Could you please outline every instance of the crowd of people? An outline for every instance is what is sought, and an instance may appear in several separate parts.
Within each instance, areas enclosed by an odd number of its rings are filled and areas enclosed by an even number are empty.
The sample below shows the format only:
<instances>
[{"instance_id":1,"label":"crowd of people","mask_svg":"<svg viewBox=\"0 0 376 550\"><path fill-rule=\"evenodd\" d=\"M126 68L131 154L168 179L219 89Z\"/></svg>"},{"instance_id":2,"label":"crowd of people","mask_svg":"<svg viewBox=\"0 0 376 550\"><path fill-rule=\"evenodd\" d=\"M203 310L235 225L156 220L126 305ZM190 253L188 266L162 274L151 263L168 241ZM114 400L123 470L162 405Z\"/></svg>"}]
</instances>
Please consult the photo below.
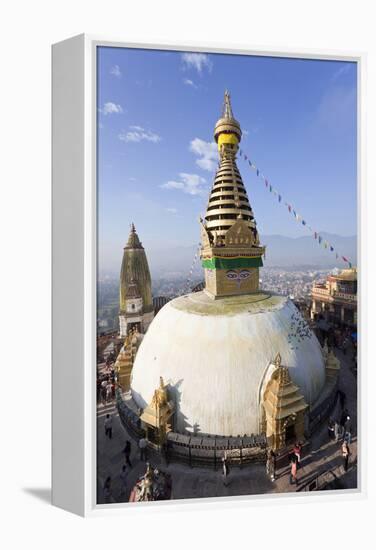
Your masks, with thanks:
<instances>
[{"instance_id":1,"label":"crowd of people","mask_svg":"<svg viewBox=\"0 0 376 550\"><path fill-rule=\"evenodd\" d=\"M116 381L116 375L114 365L114 360L111 356L106 360L104 368L101 371L97 373L97 403L107 404L113 401L115 397Z\"/></svg>"}]
</instances>

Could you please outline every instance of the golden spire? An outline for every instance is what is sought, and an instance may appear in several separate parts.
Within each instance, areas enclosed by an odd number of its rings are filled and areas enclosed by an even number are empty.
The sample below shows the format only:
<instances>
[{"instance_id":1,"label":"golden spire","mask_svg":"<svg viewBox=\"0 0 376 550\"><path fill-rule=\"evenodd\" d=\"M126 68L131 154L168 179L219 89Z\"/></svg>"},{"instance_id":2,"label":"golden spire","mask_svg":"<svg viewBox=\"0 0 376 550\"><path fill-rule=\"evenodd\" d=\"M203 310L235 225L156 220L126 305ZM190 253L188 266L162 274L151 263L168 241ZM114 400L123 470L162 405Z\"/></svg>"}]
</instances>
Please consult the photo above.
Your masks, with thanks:
<instances>
[{"instance_id":1,"label":"golden spire","mask_svg":"<svg viewBox=\"0 0 376 550\"><path fill-rule=\"evenodd\" d=\"M214 132L214 136L220 151L221 151L221 143L230 143L237 146L241 139L242 134L239 122L234 118L231 103L229 92L226 89L225 93L222 113L222 117L217 121Z\"/></svg>"},{"instance_id":2,"label":"golden spire","mask_svg":"<svg viewBox=\"0 0 376 550\"><path fill-rule=\"evenodd\" d=\"M253 212L249 202L246 190L236 163L236 155L242 134L239 122L234 117L231 105L230 95L226 89L224 97L222 115L215 125L214 136L217 143L220 156L220 164L215 176L204 220L201 224L201 232L202 244L201 254L202 264L205 269L206 288L214 297L243 294L258 291L258 267L262 266L261 258L265 250L260 244Z\"/></svg>"},{"instance_id":3,"label":"golden spire","mask_svg":"<svg viewBox=\"0 0 376 550\"><path fill-rule=\"evenodd\" d=\"M220 157L220 165L217 171L210 196L205 219L210 239L224 237L228 229L234 225L237 220L245 220L254 237L254 243L258 242L258 237L256 225L245 187L236 164L236 154L241 136L240 124L234 118L229 94L227 90L225 92L222 116L216 124L214 135L219 147Z\"/></svg>"}]
</instances>

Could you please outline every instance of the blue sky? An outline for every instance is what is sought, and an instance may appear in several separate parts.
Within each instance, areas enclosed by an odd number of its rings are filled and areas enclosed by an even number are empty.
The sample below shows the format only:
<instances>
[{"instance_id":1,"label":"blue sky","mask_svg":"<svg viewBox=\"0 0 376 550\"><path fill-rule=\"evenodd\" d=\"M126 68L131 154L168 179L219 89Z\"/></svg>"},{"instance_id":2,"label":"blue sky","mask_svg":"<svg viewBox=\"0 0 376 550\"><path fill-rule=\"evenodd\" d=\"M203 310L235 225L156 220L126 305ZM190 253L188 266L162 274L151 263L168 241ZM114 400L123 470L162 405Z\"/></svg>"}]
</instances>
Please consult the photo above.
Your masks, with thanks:
<instances>
[{"instance_id":1,"label":"blue sky","mask_svg":"<svg viewBox=\"0 0 376 550\"><path fill-rule=\"evenodd\" d=\"M292 204L315 230L344 235L356 235L356 64L348 62L211 54L197 54L136 49L100 47L98 53L98 183L99 251L103 268L117 266L133 220L145 246L150 249L192 245L199 242L198 216L204 213L217 162L216 148L213 144L213 128L221 113L224 89L230 90L234 114L244 131L241 147L288 202ZM265 188L260 178L239 157L238 162L261 235L278 234L295 237L309 234Z\"/></svg>"}]
</instances>

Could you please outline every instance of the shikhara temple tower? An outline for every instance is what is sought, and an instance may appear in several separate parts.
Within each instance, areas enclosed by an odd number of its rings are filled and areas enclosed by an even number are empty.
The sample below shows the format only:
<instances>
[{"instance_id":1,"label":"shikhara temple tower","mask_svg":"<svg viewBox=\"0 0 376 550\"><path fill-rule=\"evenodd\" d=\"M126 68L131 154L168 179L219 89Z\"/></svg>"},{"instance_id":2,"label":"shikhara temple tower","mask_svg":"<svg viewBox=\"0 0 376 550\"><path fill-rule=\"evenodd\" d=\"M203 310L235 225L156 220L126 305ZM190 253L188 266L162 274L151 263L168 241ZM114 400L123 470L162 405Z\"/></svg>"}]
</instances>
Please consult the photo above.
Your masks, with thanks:
<instances>
[{"instance_id":1,"label":"shikhara temple tower","mask_svg":"<svg viewBox=\"0 0 376 550\"><path fill-rule=\"evenodd\" d=\"M141 333L145 333L154 316L151 286L151 280L149 268L145 251L137 234L134 224L132 222L129 238L124 250L120 278L120 303L119 320L120 336L123 337L127 336L129 330L135 328Z\"/></svg>"},{"instance_id":2,"label":"shikhara temple tower","mask_svg":"<svg viewBox=\"0 0 376 550\"><path fill-rule=\"evenodd\" d=\"M244 294L257 291L259 287L259 268L262 264L262 256L266 249L260 245L259 238L253 213L241 176L236 164L236 156L242 133L239 122L233 116L229 93L226 90L222 116L217 122L214 131L214 136L217 143L220 157L220 162L210 195L206 213L205 220L201 220L201 239L202 243L201 258L205 273L206 290L214 298L225 296Z\"/></svg>"}]
</instances>

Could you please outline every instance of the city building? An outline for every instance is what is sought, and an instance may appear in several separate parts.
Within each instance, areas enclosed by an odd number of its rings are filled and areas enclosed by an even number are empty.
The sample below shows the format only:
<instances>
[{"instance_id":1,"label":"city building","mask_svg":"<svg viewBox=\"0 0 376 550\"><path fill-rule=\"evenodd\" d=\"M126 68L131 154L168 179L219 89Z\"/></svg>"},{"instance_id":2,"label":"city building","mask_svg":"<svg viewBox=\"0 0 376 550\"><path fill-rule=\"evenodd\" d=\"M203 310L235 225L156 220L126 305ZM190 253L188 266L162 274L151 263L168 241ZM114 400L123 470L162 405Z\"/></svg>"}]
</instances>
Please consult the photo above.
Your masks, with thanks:
<instances>
[{"instance_id":1,"label":"city building","mask_svg":"<svg viewBox=\"0 0 376 550\"><path fill-rule=\"evenodd\" d=\"M119 327L120 337L126 337L130 329L137 327L138 332L145 333L154 317L154 310L151 287L151 278L146 254L137 234L134 224L132 222L130 233L127 244L124 249L120 278L120 298Z\"/></svg>"},{"instance_id":2,"label":"city building","mask_svg":"<svg viewBox=\"0 0 376 550\"><path fill-rule=\"evenodd\" d=\"M341 325L347 325L351 327L356 327L357 321L357 268L343 269L338 275L330 274L324 283L316 282L312 288L312 293L311 320L317 320L322 319L328 322Z\"/></svg>"},{"instance_id":3,"label":"city building","mask_svg":"<svg viewBox=\"0 0 376 550\"><path fill-rule=\"evenodd\" d=\"M223 114L215 126L214 136L218 146L220 161L208 202L205 218L200 221L202 245L201 258L205 274L205 289L172 299L159 311L144 337L135 357L131 378L131 398L119 405L120 416L134 434L141 429L138 425L131 425L137 410L150 445L161 447L167 446L190 463L217 460L219 453L232 453L243 463L263 452L266 444L276 449L284 448L289 442L304 438L318 417L322 418L322 404L336 395L336 377L329 376L325 356L317 339L290 298L259 288L259 273L265 248L261 245L253 212L236 163L236 157L242 135L240 125L233 116L229 94L225 92ZM157 388L164 394L163 403L155 399ZM141 413L153 410L153 415Z\"/></svg>"}]
</instances>

